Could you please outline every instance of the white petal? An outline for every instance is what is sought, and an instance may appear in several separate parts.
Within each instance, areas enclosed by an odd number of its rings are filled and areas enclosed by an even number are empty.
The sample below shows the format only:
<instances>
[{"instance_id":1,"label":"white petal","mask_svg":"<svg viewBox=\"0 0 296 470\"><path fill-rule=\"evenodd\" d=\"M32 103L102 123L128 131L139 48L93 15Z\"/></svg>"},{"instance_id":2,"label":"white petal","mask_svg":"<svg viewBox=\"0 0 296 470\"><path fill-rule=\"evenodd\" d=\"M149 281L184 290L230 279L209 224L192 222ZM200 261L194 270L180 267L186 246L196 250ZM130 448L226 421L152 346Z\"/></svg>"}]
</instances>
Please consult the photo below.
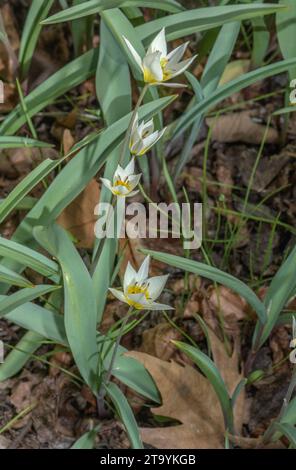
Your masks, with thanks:
<instances>
[{"instance_id":1,"label":"white petal","mask_svg":"<svg viewBox=\"0 0 296 470\"><path fill-rule=\"evenodd\" d=\"M167 55L167 58L170 64L175 64L181 60L189 43L189 41L185 43L176 48Z\"/></svg>"},{"instance_id":2,"label":"white petal","mask_svg":"<svg viewBox=\"0 0 296 470\"><path fill-rule=\"evenodd\" d=\"M154 310L152 311L159 310L174 310L174 307L164 304L153 302L149 304L149 310Z\"/></svg>"},{"instance_id":3,"label":"white petal","mask_svg":"<svg viewBox=\"0 0 296 470\"><path fill-rule=\"evenodd\" d=\"M150 260L150 256L148 255L144 260L137 274L137 281L140 283L145 281L148 277Z\"/></svg>"},{"instance_id":4,"label":"white petal","mask_svg":"<svg viewBox=\"0 0 296 470\"><path fill-rule=\"evenodd\" d=\"M156 52L152 54L147 54L143 60L143 68L144 78L145 82L150 83L159 82L157 81L162 81L163 77L163 73L162 68L160 63L160 59L161 55L160 52Z\"/></svg>"},{"instance_id":5,"label":"white petal","mask_svg":"<svg viewBox=\"0 0 296 470\"><path fill-rule=\"evenodd\" d=\"M140 56L129 41L125 36L122 36L128 48L137 64L142 71L142 60Z\"/></svg>"},{"instance_id":6,"label":"white petal","mask_svg":"<svg viewBox=\"0 0 296 470\"><path fill-rule=\"evenodd\" d=\"M138 141L133 143L133 144L130 148L131 153L134 155L139 155L143 148L143 142L142 140L138 140Z\"/></svg>"},{"instance_id":7,"label":"white petal","mask_svg":"<svg viewBox=\"0 0 296 470\"><path fill-rule=\"evenodd\" d=\"M112 191L112 185L110 181L108 179L104 178L100 178L105 187Z\"/></svg>"},{"instance_id":8,"label":"white petal","mask_svg":"<svg viewBox=\"0 0 296 470\"><path fill-rule=\"evenodd\" d=\"M166 283L168 279L169 275L163 275L161 276L156 276L148 279L147 284L148 282L148 289L149 295L152 300L154 300L159 297L159 296L163 290Z\"/></svg>"},{"instance_id":9,"label":"white petal","mask_svg":"<svg viewBox=\"0 0 296 470\"><path fill-rule=\"evenodd\" d=\"M127 303L123 292L116 289L110 288L109 289L109 290L114 296L115 297L121 301L125 303Z\"/></svg>"},{"instance_id":10,"label":"white petal","mask_svg":"<svg viewBox=\"0 0 296 470\"><path fill-rule=\"evenodd\" d=\"M134 190L136 191L132 191L126 195L128 196L126 197L131 197L139 193L139 190Z\"/></svg>"},{"instance_id":11,"label":"white petal","mask_svg":"<svg viewBox=\"0 0 296 470\"><path fill-rule=\"evenodd\" d=\"M161 58L166 57L167 53L167 46L165 36L165 28L163 28L157 35L151 43L148 49L147 53L150 54L157 51L161 52Z\"/></svg>"},{"instance_id":12,"label":"white petal","mask_svg":"<svg viewBox=\"0 0 296 470\"><path fill-rule=\"evenodd\" d=\"M134 158L132 158L128 165L125 168L125 175L128 177L134 173L134 169L135 165Z\"/></svg>"},{"instance_id":13,"label":"white petal","mask_svg":"<svg viewBox=\"0 0 296 470\"><path fill-rule=\"evenodd\" d=\"M293 320L293 339L296 339L296 318L294 315Z\"/></svg>"},{"instance_id":14,"label":"white petal","mask_svg":"<svg viewBox=\"0 0 296 470\"><path fill-rule=\"evenodd\" d=\"M141 136L142 138L149 135L153 132L154 128L154 123L152 118L151 120L147 121L143 126L141 130Z\"/></svg>"},{"instance_id":15,"label":"white petal","mask_svg":"<svg viewBox=\"0 0 296 470\"><path fill-rule=\"evenodd\" d=\"M142 174L138 174L136 175L132 175L129 179L129 183L131 186L131 190L133 190L138 184L141 178Z\"/></svg>"},{"instance_id":16,"label":"white petal","mask_svg":"<svg viewBox=\"0 0 296 470\"><path fill-rule=\"evenodd\" d=\"M152 134L143 140L143 147L140 152L139 155L142 155L146 153L152 146L158 142L163 135L166 129L165 127L161 132L157 131L156 131Z\"/></svg>"},{"instance_id":17,"label":"white petal","mask_svg":"<svg viewBox=\"0 0 296 470\"><path fill-rule=\"evenodd\" d=\"M118 165L114 174L113 182L114 180L114 182L118 180L118 179L123 180L125 178L126 174L125 170L119 165Z\"/></svg>"},{"instance_id":18,"label":"white petal","mask_svg":"<svg viewBox=\"0 0 296 470\"><path fill-rule=\"evenodd\" d=\"M177 64L175 64L170 68L171 74L171 78L183 73L191 64L195 59L197 57L196 55L189 59L187 59Z\"/></svg>"},{"instance_id":19,"label":"white petal","mask_svg":"<svg viewBox=\"0 0 296 470\"><path fill-rule=\"evenodd\" d=\"M130 262L128 262L125 272L124 277L124 283L123 281L124 287L124 292L126 292L128 285L132 284L135 279L136 279L137 273L133 267L132 266Z\"/></svg>"},{"instance_id":20,"label":"white petal","mask_svg":"<svg viewBox=\"0 0 296 470\"><path fill-rule=\"evenodd\" d=\"M137 130L138 124L138 119L139 121L138 113L139 112L137 112L134 119L132 127L132 134L136 128Z\"/></svg>"}]
</instances>

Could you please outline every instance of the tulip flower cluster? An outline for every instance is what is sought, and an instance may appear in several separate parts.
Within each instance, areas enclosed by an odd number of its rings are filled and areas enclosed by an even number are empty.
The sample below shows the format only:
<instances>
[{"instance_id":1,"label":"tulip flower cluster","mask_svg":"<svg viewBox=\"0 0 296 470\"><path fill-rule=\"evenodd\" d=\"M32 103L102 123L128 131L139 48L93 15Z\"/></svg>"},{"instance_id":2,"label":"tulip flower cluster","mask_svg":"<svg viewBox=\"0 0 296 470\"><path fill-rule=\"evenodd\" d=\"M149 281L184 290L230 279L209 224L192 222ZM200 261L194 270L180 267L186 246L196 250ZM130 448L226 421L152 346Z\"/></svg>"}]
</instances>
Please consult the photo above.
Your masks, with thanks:
<instances>
[{"instance_id":1,"label":"tulip flower cluster","mask_svg":"<svg viewBox=\"0 0 296 470\"><path fill-rule=\"evenodd\" d=\"M138 193L135 189L141 179L141 174L134 174L135 168L135 158L143 156L160 140L165 132L166 128L160 131L154 129L154 119L139 122L138 111L140 104L139 100L132 116L131 121L126 137L132 159L124 169L119 164L111 181L105 178L101 178L103 184L118 198L130 197ZM168 83L169 80L184 72L194 60L196 56L181 61L189 43L185 43L168 54L165 36L165 29L163 28L149 46L144 58L141 58L131 43L123 37L129 51L143 75L144 86L161 85L171 87L184 86L177 83ZM155 302L162 291L167 280L167 276L159 276L152 278L148 278L149 262L149 256L144 261L138 273L128 264L125 274L123 290L110 289L114 296L137 310L165 310L172 308L169 306Z\"/></svg>"}]
</instances>

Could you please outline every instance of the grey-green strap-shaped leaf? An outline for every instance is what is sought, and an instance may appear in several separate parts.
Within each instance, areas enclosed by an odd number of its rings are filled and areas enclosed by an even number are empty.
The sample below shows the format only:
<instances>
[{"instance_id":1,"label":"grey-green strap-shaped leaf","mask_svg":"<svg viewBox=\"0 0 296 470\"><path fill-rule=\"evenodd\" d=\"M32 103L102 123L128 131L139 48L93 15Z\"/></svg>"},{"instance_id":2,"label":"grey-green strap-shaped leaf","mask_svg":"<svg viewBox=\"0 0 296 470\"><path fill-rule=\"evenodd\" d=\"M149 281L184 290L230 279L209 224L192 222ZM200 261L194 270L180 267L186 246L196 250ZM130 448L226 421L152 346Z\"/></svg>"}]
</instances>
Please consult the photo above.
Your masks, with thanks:
<instances>
[{"instance_id":1,"label":"grey-green strap-shaped leaf","mask_svg":"<svg viewBox=\"0 0 296 470\"><path fill-rule=\"evenodd\" d=\"M178 341L172 341L176 346L190 358L191 358L204 374L208 379L215 391L220 402L225 421L226 427L232 433L233 423L233 414L231 402L225 383L221 376L219 371L212 360L202 352L198 349L192 346L182 342Z\"/></svg>"},{"instance_id":2,"label":"grey-green strap-shaped leaf","mask_svg":"<svg viewBox=\"0 0 296 470\"><path fill-rule=\"evenodd\" d=\"M179 135L192 125L198 115L213 107L221 101L246 87L251 85L257 81L283 72L288 70L292 67L296 65L296 58L292 59L280 61L270 65L262 67L254 71L249 72L235 79L220 87L207 98L191 107L189 111L182 116L175 130L175 136Z\"/></svg>"},{"instance_id":3,"label":"grey-green strap-shaped leaf","mask_svg":"<svg viewBox=\"0 0 296 470\"><path fill-rule=\"evenodd\" d=\"M4 299L0 300L0 317L6 315L13 310L25 303L29 302L54 290L60 288L60 286L52 285L36 285L38 286L24 288L8 296Z\"/></svg>"},{"instance_id":4,"label":"grey-green strap-shaped leaf","mask_svg":"<svg viewBox=\"0 0 296 470\"><path fill-rule=\"evenodd\" d=\"M240 22L224 24L220 31L210 54L202 76L200 85L190 72L186 72L186 77L190 82L195 94L196 103L202 101L204 97L209 96L217 87L227 64L232 54L240 29ZM175 173L175 177L177 177L189 158L195 141L198 135L203 119L203 115L199 114L193 124L180 156L176 165ZM223 44L223 48L221 48L221 44Z\"/></svg>"},{"instance_id":5,"label":"grey-green strap-shaped leaf","mask_svg":"<svg viewBox=\"0 0 296 470\"><path fill-rule=\"evenodd\" d=\"M136 27L139 38L143 41L146 46L150 43L156 34L164 27L166 28L166 35L168 40L174 40L181 37L196 33L200 31L205 31L211 29L229 22L247 20L258 16L267 15L279 11L283 7L272 4L262 4L245 5L241 4L237 5L223 6L200 8L189 10L164 17L148 22Z\"/></svg>"},{"instance_id":6,"label":"grey-green strap-shaped leaf","mask_svg":"<svg viewBox=\"0 0 296 470\"><path fill-rule=\"evenodd\" d=\"M42 274L48 276L59 273L59 268L57 264L45 256L31 249L26 246L11 240L0 237L0 256L6 257L13 260Z\"/></svg>"},{"instance_id":7,"label":"grey-green strap-shaped leaf","mask_svg":"<svg viewBox=\"0 0 296 470\"><path fill-rule=\"evenodd\" d=\"M146 254L150 254L155 259L188 272L194 273L218 283L219 283L228 287L241 296L253 307L262 323L266 322L267 317L266 314L266 308L253 291L244 283L235 277L214 267L199 262L173 255L155 251L144 249L140 250Z\"/></svg>"},{"instance_id":8,"label":"grey-green strap-shaped leaf","mask_svg":"<svg viewBox=\"0 0 296 470\"><path fill-rule=\"evenodd\" d=\"M285 59L289 59L295 57L296 30L296 2L293 0L279 0L279 5L286 7L282 10L278 12L276 16L277 36L282 54ZM291 80L296 77L296 66L289 71Z\"/></svg>"},{"instance_id":9,"label":"grey-green strap-shaped leaf","mask_svg":"<svg viewBox=\"0 0 296 470\"><path fill-rule=\"evenodd\" d=\"M154 381L149 373L140 362L131 357L125 356L124 353L128 351L121 346L118 349L118 353L115 360L113 370L113 375L125 384L142 395L148 397L157 403L161 402L160 396ZM106 370L110 364L113 349L111 349L104 362Z\"/></svg>"},{"instance_id":10,"label":"grey-green strap-shaped leaf","mask_svg":"<svg viewBox=\"0 0 296 470\"><path fill-rule=\"evenodd\" d=\"M94 16L93 15L86 17L80 17L76 20L72 21L71 28L74 50L76 57L80 55L83 51L84 44L88 48L89 44L92 44L92 40L94 31ZM76 6L86 2L88 0L73 0L72 5Z\"/></svg>"},{"instance_id":11,"label":"grey-green strap-shaped leaf","mask_svg":"<svg viewBox=\"0 0 296 470\"><path fill-rule=\"evenodd\" d=\"M270 39L270 34L266 25L264 17L259 17L252 20L253 32L252 60L252 64L254 68L262 66L265 57L268 50L269 43Z\"/></svg>"},{"instance_id":12,"label":"grey-green strap-shaped leaf","mask_svg":"<svg viewBox=\"0 0 296 470\"><path fill-rule=\"evenodd\" d=\"M2 265L0 265L0 281L6 283L10 285L21 287L32 287L33 285L31 282L24 277L8 268Z\"/></svg>"},{"instance_id":13,"label":"grey-green strap-shaped leaf","mask_svg":"<svg viewBox=\"0 0 296 470\"><path fill-rule=\"evenodd\" d=\"M132 448L137 449L143 449L143 445L140 436L138 427L134 416L130 406L126 398L122 392L116 384L112 382L105 386L108 395L112 401L119 416L121 420L124 425L132 445Z\"/></svg>"},{"instance_id":14,"label":"grey-green strap-shaped leaf","mask_svg":"<svg viewBox=\"0 0 296 470\"><path fill-rule=\"evenodd\" d=\"M27 331L23 336L12 351L5 357L5 361L0 365L0 383L12 377L18 373L26 363L30 360L31 356L41 345L44 337L33 331Z\"/></svg>"},{"instance_id":15,"label":"grey-green strap-shaped leaf","mask_svg":"<svg viewBox=\"0 0 296 470\"><path fill-rule=\"evenodd\" d=\"M98 56L98 49L92 49L71 62L55 73L37 87L28 95L24 99L28 115L31 117L48 105L53 103L55 99L64 94L84 81L95 74ZM22 125L26 123L26 118L19 104L13 109L0 126L0 133L8 135L16 133Z\"/></svg>"},{"instance_id":16,"label":"grey-green strap-shaped leaf","mask_svg":"<svg viewBox=\"0 0 296 470\"><path fill-rule=\"evenodd\" d=\"M0 136L0 148L21 148L25 147L29 148L31 147L42 148L48 148L53 147L53 145L48 143L25 137L17 136Z\"/></svg>"},{"instance_id":17,"label":"grey-green strap-shaped leaf","mask_svg":"<svg viewBox=\"0 0 296 470\"><path fill-rule=\"evenodd\" d=\"M42 21L42 24L53 24L82 18L86 16L95 14L103 11L109 9L121 7L135 7L135 6L158 9L170 12L175 12L182 11L183 7L175 0L103 0L90 0L82 4L76 5L57 13Z\"/></svg>"},{"instance_id":18,"label":"grey-green strap-shaped leaf","mask_svg":"<svg viewBox=\"0 0 296 470\"><path fill-rule=\"evenodd\" d=\"M95 439L99 429L99 425L97 427L89 431L84 434L72 445L71 449L93 449L95 443Z\"/></svg>"},{"instance_id":19,"label":"grey-green strap-shaped leaf","mask_svg":"<svg viewBox=\"0 0 296 470\"><path fill-rule=\"evenodd\" d=\"M296 245L286 260L279 269L273 278L265 296L264 301L268 314L267 321L262 332L258 346L259 348L265 342L276 323L283 309L295 291L296 285ZM253 344L257 343L258 334L260 333L260 329L257 326L253 340Z\"/></svg>"},{"instance_id":20,"label":"grey-green strap-shaped leaf","mask_svg":"<svg viewBox=\"0 0 296 470\"><path fill-rule=\"evenodd\" d=\"M58 344L68 345L64 324L64 318L63 316L48 309L40 306L34 303L29 302L16 308L6 315L5 319L14 323L25 329L30 330L46 339L50 339ZM0 301L9 297L0 295Z\"/></svg>"},{"instance_id":21,"label":"grey-green strap-shaped leaf","mask_svg":"<svg viewBox=\"0 0 296 470\"><path fill-rule=\"evenodd\" d=\"M27 175L9 194L2 202L0 206L0 223L2 223L9 214L14 210L27 194L55 168L58 166L61 160L55 160L47 159L42 162Z\"/></svg>"},{"instance_id":22,"label":"grey-green strap-shaped leaf","mask_svg":"<svg viewBox=\"0 0 296 470\"><path fill-rule=\"evenodd\" d=\"M34 227L34 235L40 245L59 261L63 273L64 289L64 319L67 338L75 361L83 378L95 393L97 386L97 375L98 352L96 340L96 334L97 316L95 300L91 278L83 261L64 229L56 224L46 227Z\"/></svg>"},{"instance_id":23,"label":"grey-green strap-shaped leaf","mask_svg":"<svg viewBox=\"0 0 296 470\"><path fill-rule=\"evenodd\" d=\"M296 106L292 105L285 107L278 110L273 113L273 116L275 116L283 114L287 114L293 112L295 112L296 110Z\"/></svg>"},{"instance_id":24,"label":"grey-green strap-shaped leaf","mask_svg":"<svg viewBox=\"0 0 296 470\"><path fill-rule=\"evenodd\" d=\"M39 338L35 343L35 349L31 345L30 354L36 349L40 343L40 337L44 339L48 338L58 344L68 345L64 322L64 317L48 309L32 303L26 303L17 308L6 315L6 320L10 321L26 329L33 330L28 333L28 342L31 344L30 338ZM130 357L124 355L126 349L120 346L118 352L114 365L113 375L126 385L134 390L138 393L157 403L160 403L160 397L152 377L140 362ZM12 369L8 368L17 373L23 365L30 357L28 354L25 359L22 355L22 362L20 368L16 370L16 361ZM109 366L113 348L112 347L104 362L105 370ZM5 362L0 368L0 381L8 378L7 374L9 370L2 374L2 367L5 367ZM103 342L105 340L104 336L97 334L97 341ZM0 301L8 297L0 296ZM15 374L11 373L10 377Z\"/></svg>"},{"instance_id":25,"label":"grey-green strap-shaped leaf","mask_svg":"<svg viewBox=\"0 0 296 470\"><path fill-rule=\"evenodd\" d=\"M19 54L20 72L22 77L25 77L29 69L31 62L40 33L41 29L41 25L40 23L47 15L52 5L54 0L33 0L28 11L22 33Z\"/></svg>"},{"instance_id":26,"label":"grey-green strap-shaped leaf","mask_svg":"<svg viewBox=\"0 0 296 470\"><path fill-rule=\"evenodd\" d=\"M289 439L290 443L290 445L294 448L292 449L296 449L296 427L291 425L292 424L284 423L275 423L275 429L281 433L281 434L286 436Z\"/></svg>"}]
</instances>

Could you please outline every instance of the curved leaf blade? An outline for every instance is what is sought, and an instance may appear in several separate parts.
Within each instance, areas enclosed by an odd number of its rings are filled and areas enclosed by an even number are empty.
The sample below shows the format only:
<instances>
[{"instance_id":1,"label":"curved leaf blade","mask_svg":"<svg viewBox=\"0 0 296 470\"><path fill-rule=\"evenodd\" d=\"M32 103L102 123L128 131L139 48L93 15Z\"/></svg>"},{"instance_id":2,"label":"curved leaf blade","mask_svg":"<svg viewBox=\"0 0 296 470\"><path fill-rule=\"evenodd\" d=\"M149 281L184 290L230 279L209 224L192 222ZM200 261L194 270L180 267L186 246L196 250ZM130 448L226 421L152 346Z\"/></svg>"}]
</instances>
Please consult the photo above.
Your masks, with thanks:
<instances>
[{"instance_id":1,"label":"curved leaf blade","mask_svg":"<svg viewBox=\"0 0 296 470\"><path fill-rule=\"evenodd\" d=\"M163 262L167 264L201 276L228 287L241 296L253 307L262 323L266 322L267 317L266 314L266 309L264 305L250 288L243 282L231 275L216 268L199 262L173 255L155 251L144 249L140 250L146 254L150 254L155 259Z\"/></svg>"}]
</instances>

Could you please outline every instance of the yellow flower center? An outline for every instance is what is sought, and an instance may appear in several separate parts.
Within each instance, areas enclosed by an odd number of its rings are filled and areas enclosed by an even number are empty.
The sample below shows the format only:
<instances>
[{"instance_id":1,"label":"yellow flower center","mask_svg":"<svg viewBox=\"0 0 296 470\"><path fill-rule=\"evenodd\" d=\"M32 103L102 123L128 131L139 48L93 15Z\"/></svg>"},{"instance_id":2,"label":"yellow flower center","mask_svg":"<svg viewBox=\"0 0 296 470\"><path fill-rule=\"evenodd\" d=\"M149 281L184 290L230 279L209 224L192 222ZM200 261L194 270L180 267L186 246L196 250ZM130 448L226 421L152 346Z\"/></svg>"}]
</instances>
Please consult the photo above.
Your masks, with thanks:
<instances>
[{"instance_id":1,"label":"yellow flower center","mask_svg":"<svg viewBox=\"0 0 296 470\"><path fill-rule=\"evenodd\" d=\"M166 81L170 79L172 75L172 72L166 68L166 67L168 63L168 59L166 58L162 58L160 61L161 69L162 67L163 77L163 81Z\"/></svg>"},{"instance_id":2,"label":"yellow flower center","mask_svg":"<svg viewBox=\"0 0 296 470\"><path fill-rule=\"evenodd\" d=\"M164 57L160 59L160 65L162 69L163 75L163 77L161 81L166 81L170 79L172 75L172 72L168 69L166 68L168 63L168 58ZM151 70L145 67L143 71L144 77L144 82L149 83L157 83L158 81L151 71Z\"/></svg>"},{"instance_id":3,"label":"yellow flower center","mask_svg":"<svg viewBox=\"0 0 296 470\"><path fill-rule=\"evenodd\" d=\"M144 82L147 83L156 83L157 81L156 79L149 69L145 67L143 71L144 77Z\"/></svg>"},{"instance_id":4,"label":"yellow flower center","mask_svg":"<svg viewBox=\"0 0 296 470\"><path fill-rule=\"evenodd\" d=\"M130 285L127 290L127 294L125 297L128 304L139 310L143 309L143 305L129 298L129 295L134 294L144 294L147 300L150 300L150 294L149 296L148 286L144 284L145 285L134 284L136 285Z\"/></svg>"},{"instance_id":5,"label":"yellow flower center","mask_svg":"<svg viewBox=\"0 0 296 470\"><path fill-rule=\"evenodd\" d=\"M122 186L126 188L129 192L131 190L131 186L129 182L128 181L124 181L119 179L120 180L116 180L113 186L115 187ZM113 188L113 193L119 196L122 196L122 192L118 190L114 189Z\"/></svg>"}]
</instances>

